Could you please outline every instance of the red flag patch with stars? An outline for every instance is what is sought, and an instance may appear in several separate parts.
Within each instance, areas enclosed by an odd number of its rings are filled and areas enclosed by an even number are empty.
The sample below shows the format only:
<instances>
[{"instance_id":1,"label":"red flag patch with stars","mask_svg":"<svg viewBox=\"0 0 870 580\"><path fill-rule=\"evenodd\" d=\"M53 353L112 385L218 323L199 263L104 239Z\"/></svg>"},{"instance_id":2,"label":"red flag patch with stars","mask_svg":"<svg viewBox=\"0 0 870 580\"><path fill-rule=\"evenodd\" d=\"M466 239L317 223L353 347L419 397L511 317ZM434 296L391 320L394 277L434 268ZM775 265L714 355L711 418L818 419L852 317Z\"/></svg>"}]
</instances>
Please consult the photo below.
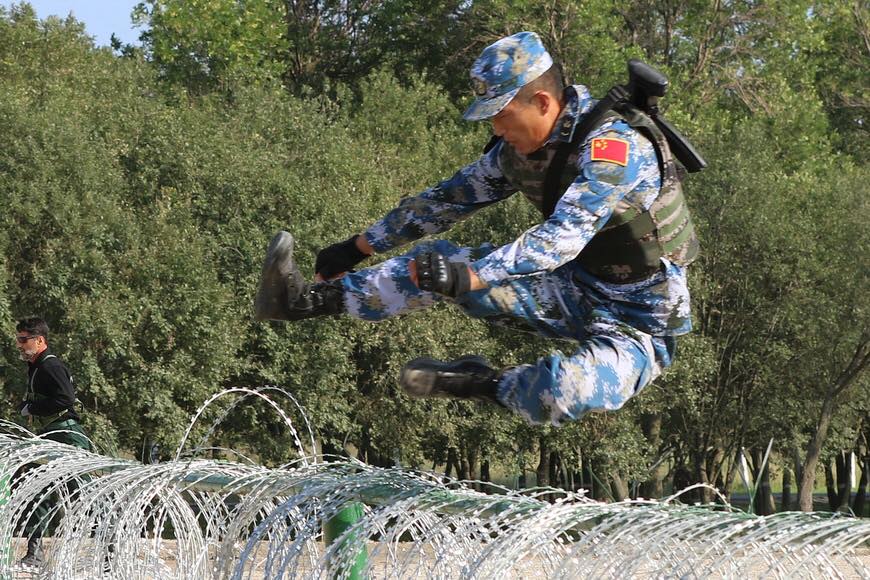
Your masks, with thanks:
<instances>
[{"instance_id":1,"label":"red flag patch with stars","mask_svg":"<svg viewBox=\"0 0 870 580\"><path fill-rule=\"evenodd\" d=\"M609 161L626 167L628 160L629 142L625 140L612 138L594 138L591 144L591 161Z\"/></svg>"}]
</instances>

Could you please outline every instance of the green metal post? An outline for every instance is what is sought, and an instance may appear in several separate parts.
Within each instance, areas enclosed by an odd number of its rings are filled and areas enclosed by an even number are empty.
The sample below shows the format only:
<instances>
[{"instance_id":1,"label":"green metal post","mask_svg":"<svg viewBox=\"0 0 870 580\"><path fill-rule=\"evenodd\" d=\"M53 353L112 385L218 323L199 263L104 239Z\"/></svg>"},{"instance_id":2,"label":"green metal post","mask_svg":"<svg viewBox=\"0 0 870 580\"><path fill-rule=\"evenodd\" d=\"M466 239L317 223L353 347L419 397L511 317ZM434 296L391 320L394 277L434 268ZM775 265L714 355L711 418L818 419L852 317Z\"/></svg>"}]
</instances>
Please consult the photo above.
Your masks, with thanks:
<instances>
[{"instance_id":1,"label":"green metal post","mask_svg":"<svg viewBox=\"0 0 870 580\"><path fill-rule=\"evenodd\" d=\"M359 502L352 502L340 510L330 519L324 522L322 527L324 544L329 548L347 530L363 518L364 512L363 504ZM367 551L363 538L362 544L357 553L353 558L353 563L345 577L351 580L361 580L365 579L364 572L368 564ZM349 534L343 541L345 545L351 545L360 539L354 534Z\"/></svg>"}]
</instances>

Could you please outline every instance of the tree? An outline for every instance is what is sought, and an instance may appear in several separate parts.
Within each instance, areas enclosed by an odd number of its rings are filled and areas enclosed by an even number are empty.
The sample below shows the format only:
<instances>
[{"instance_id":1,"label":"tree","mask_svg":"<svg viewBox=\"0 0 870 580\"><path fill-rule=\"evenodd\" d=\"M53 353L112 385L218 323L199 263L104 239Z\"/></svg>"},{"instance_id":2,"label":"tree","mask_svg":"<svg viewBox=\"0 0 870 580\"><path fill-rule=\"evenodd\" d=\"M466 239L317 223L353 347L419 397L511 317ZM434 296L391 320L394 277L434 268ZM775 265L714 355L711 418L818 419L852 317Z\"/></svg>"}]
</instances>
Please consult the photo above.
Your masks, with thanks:
<instances>
[{"instance_id":1,"label":"tree","mask_svg":"<svg viewBox=\"0 0 870 580\"><path fill-rule=\"evenodd\" d=\"M819 63L816 82L832 124L838 133L837 148L860 163L866 163L870 152L867 135L870 116L870 98L866 81L870 73L870 9L864 1L839 0L831 2L819 2L814 5L812 15L820 30L824 31L824 39L813 52Z\"/></svg>"},{"instance_id":2,"label":"tree","mask_svg":"<svg viewBox=\"0 0 870 580\"><path fill-rule=\"evenodd\" d=\"M406 79L429 67L438 68L451 59L457 18L463 11L463 4L457 0L441 0L429 3L368 1L362 2L274 0L241 1L237 0L147 0L138 5L134 13L134 20L147 29L141 36L147 53L168 81L200 94L216 89L228 92L238 84L279 80L294 94L318 93L338 83L354 84L378 68L389 67Z\"/></svg>"}]
</instances>

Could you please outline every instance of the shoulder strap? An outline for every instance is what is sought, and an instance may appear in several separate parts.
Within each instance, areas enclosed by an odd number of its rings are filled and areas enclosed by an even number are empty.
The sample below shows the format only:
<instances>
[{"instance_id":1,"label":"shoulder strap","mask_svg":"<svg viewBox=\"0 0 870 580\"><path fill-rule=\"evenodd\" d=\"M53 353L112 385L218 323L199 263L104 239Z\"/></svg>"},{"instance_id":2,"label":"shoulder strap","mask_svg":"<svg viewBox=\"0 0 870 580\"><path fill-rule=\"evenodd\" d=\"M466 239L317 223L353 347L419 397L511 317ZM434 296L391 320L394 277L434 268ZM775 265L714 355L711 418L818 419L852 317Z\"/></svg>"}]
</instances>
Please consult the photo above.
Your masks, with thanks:
<instances>
[{"instance_id":1,"label":"shoulder strap","mask_svg":"<svg viewBox=\"0 0 870 580\"><path fill-rule=\"evenodd\" d=\"M33 386L35 377L38 372L39 368L38 366L34 368L34 371L30 378L29 384L30 392L34 392ZM51 354L44 356L43 361L47 360L51 358L57 358L56 355Z\"/></svg>"},{"instance_id":2,"label":"shoulder strap","mask_svg":"<svg viewBox=\"0 0 870 580\"><path fill-rule=\"evenodd\" d=\"M33 374L30 376L29 385L29 390L32 394L35 392L33 386L36 375L38 373L39 367L35 367ZM66 366L62 365L65 372L71 383L75 383L73 377ZM43 361L47 360L51 358L57 358L57 355L50 354L44 357Z\"/></svg>"},{"instance_id":3,"label":"shoulder strap","mask_svg":"<svg viewBox=\"0 0 870 580\"><path fill-rule=\"evenodd\" d=\"M571 151L583 143L590 132L601 123L616 104L627 100L630 96L626 88L621 85L615 85L608 92L583 118L582 122L575 128L574 136L570 142L563 142L557 150L551 162L546 175L543 189L544 193L543 210L545 217L551 216L559 199L564 192L560 190L561 176Z\"/></svg>"},{"instance_id":4,"label":"shoulder strap","mask_svg":"<svg viewBox=\"0 0 870 580\"><path fill-rule=\"evenodd\" d=\"M501 139L501 137L496 135L492 135L490 139L483 149L483 154L487 153L495 147Z\"/></svg>"}]
</instances>

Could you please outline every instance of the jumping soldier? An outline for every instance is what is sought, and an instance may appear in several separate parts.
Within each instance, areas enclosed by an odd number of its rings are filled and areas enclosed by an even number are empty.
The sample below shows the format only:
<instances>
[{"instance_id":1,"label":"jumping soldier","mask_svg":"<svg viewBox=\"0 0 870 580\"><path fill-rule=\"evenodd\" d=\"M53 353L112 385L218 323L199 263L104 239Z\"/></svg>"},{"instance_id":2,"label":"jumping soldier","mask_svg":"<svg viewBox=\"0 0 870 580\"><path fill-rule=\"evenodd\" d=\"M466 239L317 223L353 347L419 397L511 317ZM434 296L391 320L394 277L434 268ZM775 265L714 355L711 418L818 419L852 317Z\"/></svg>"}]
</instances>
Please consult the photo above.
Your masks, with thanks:
<instances>
[{"instance_id":1,"label":"jumping soldier","mask_svg":"<svg viewBox=\"0 0 870 580\"><path fill-rule=\"evenodd\" d=\"M294 239L287 231L276 234L268 248L254 309L257 320L296 320L343 313L372 322L420 309L446 299L473 316L497 323L510 318L545 336L577 341L576 351L555 352L532 363L499 370L478 355L450 361L416 358L403 367L399 383L413 397L443 396L495 402L520 414L531 422L559 424L590 412L620 408L673 362L676 337L692 329L685 268L697 254L698 244L682 192L674 153L691 147L664 133L656 109L633 102L628 93L612 93L597 103L583 85L564 86L561 74L536 33L520 32L489 45L472 66L471 77L476 99L463 115L466 120L490 120L494 137L481 157L441 183L407 199L364 232L318 252L315 283L305 282L293 259ZM542 221L505 246L458 247L444 239L419 244L406 254L356 272L352 268L369 256L445 230L488 205L505 199L520 190L542 213ZM649 72L655 96L663 95L667 80L639 62L640 72Z\"/></svg>"}]
</instances>

